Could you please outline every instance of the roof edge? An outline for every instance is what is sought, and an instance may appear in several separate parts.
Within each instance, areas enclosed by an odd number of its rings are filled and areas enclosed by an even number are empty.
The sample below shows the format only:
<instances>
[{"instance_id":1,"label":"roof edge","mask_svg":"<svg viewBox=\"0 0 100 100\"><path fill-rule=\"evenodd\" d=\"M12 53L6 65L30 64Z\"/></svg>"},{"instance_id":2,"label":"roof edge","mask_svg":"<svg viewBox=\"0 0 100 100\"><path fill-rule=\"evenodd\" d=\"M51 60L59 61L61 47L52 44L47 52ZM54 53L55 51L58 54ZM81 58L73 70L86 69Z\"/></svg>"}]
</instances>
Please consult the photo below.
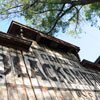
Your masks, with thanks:
<instances>
[{"instance_id":1,"label":"roof edge","mask_svg":"<svg viewBox=\"0 0 100 100\"><path fill-rule=\"evenodd\" d=\"M79 47L64 41L60 39L56 38L52 36L50 36L46 34L45 34L42 32L32 28L28 26L22 24L15 21L12 21L9 28L7 32L8 34L12 34L10 32L13 25L15 24L23 28L27 28L28 30L33 31L38 35L40 35L40 36L52 41L62 45L66 46L70 48L70 47L75 49L77 53L81 50L80 49Z\"/></svg>"},{"instance_id":2,"label":"roof edge","mask_svg":"<svg viewBox=\"0 0 100 100\"><path fill-rule=\"evenodd\" d=\"M86 68L88 68L94 70L100 71L100 69L99 65L87 60L83 59L84 60L80 63Z\"/></svg>"},{"instance_id":3,"label":"roof edge","mask_svg":"<svg viewBox=\"0 0 100 100\"><path fill-rule=\"evenodd\" d=\"M0 32L0 45L13 48L16 49L25 51L29 51L29 49L32 43L31 41L27 40L17 37L15 37L10 34L4 33L5 32Z\"/></svg>"}]
</instances>

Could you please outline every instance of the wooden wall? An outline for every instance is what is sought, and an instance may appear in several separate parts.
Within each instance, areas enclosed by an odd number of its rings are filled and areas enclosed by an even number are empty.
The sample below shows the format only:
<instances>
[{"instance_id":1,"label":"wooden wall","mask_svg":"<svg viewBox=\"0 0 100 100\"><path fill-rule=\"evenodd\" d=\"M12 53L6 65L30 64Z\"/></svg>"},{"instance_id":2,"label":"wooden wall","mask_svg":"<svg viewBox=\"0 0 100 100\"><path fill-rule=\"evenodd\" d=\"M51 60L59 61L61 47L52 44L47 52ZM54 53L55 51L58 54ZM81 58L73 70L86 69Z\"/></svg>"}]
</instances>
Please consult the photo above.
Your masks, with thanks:
<instances>
[{"instance_id":1,"label":"wooden wall","mask_svg":"<svg viewBox=\"0 0 100 100\"><path fill-rule=\"evenodd\" d=\"M81 66L79 62L76 57L72 54L69 53L67 54L60 52L55 51L50 49L45 46L40 46L34 42L33 43L30 49L30 52L26 53L27 52L20 51L5 47L1 46L0 47L0 100L100 100L100 73L96 71L88 70Z\"/></svg>"}]
</instances>

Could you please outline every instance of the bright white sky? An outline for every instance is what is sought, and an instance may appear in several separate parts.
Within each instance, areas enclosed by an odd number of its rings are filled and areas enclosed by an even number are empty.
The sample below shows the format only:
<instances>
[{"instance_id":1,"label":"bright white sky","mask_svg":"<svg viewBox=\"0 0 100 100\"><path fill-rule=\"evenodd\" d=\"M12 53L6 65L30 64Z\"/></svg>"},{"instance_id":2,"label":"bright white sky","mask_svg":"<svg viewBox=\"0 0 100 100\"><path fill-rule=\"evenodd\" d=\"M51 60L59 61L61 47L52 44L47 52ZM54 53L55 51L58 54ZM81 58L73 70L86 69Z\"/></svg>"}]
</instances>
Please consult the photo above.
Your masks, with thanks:
<instances>
[{"instance_id":1,"label":"bright white sky","mask_svg":"<svg viewBox=\"0 0 100 100\"><path fill-rule=\"evenodd\" d=\"M86 25L85 24L84 29L86 33L82 32L84 33L82 33L76 38L66 34L64 34L60 32L58 34L57 38L59 38L65 41L75 45L79 47L80 47L80 51L79 53L81 60L86 59L93 62L97 59L100 54L100 47L99 42L100 44L100 38L99 40L100 36L100 30L96 28L90 27L88 26L90 25ZM3 20L5 21L0 21L0 31L7 32L8 29L12 20ZM25 24L24 20L22 19L24 18L15 18L17 19L13 19L13 20L23 24Z\"/></svg>"},{"instance_id":2,"label":"bright white sky","mask_svg":"<svg viewBox=\"0 0 100 100\"><path fill-rule=\"evenodd\" d=\"M62 39L63 40L73 44L79 47L80 47L79 55L80 55L81 60L85 59L93 62L99 57L100 53L100 47L99 42L100 44L100 38L99 40L100 36L100 30L96 28L90 27L86 25L84 28L85 31L86 29L86 33L81 33L79 37L78 39L78 37L76 38L65 34L59 35L58 34L58 38Z\"/></svg>"}]
</instances>

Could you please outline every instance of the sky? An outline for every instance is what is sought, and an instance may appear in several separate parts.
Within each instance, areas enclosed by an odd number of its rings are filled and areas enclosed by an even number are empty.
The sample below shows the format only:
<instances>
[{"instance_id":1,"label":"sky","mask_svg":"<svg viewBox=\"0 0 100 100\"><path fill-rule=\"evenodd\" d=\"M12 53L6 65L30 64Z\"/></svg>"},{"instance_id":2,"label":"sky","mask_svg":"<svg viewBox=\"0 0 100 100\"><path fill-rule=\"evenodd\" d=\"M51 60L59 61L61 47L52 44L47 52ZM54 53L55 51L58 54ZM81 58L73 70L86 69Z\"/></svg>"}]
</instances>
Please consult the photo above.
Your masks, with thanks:
<instances>
[{"instance_id":1,"label":"sky","mask_svg":"<svg viewBox=\"0 0 100 100\"><path fill-rule=\"evenodd\" d=\"M57 36L58 38L70 43L75 45L79 47L80 47L79 55L80 55L81 60L85 59L90 61L95 62L95 60L99 57L100 53L100 47L99 42L100 44L100 38L99 40L100 36L100 30L96 28L90 27L87 25L85 25L84 30L86 30L86 33L82 33L77 37L76 38L69 35L64 34L60 35L60 34Z\"/></svg>"},{"instance_id":2,"label":"sky","mask_svg":"<svg viewBox=\"0 0 100 100\"><path fill-rule=\"evenodd\" d=\"M70 43L79 47L80 47L79 55L81 59L81 61L84 59L94 62L99 56L100 54L100 47L99 42L100 44L100 38L99 40L100 36L100 30L94 27L90 27L89 23L88 25L87 23L84 27L84 31L86 32L83 32L76 37L69 35L65 33L65 34L61 32L60 31L56 37L60 39ZM16 18L12 19L3 20L1 21L0 19L0 31L4 32L6 33L10 25L12 20L16 21L22 24L26 24L26 23L23 18Z\"/></svg>"}]
</instances>

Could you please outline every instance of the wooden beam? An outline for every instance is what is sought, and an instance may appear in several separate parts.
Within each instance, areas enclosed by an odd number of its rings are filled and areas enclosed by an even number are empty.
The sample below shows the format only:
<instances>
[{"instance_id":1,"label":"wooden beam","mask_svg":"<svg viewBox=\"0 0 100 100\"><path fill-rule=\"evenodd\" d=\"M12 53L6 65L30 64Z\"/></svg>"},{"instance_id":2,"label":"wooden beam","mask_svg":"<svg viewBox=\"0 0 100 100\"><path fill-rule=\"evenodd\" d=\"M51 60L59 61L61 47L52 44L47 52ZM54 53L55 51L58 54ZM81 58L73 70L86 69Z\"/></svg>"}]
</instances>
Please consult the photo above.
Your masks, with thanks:
<instances>
[{"instance_id":1,"label":"wooden beam","mask_svg":"<svg viewBox=\"0 0 100 100\"><path fill-rule=\"evenodd\" d=\"M0 45L6 46L12 48L20 50L28 51L30 46L31 46L32 42L28 40L22 39L18 37L16 37L12 35L1 32L0 33Z\"/></svg>"}]
</instances>

